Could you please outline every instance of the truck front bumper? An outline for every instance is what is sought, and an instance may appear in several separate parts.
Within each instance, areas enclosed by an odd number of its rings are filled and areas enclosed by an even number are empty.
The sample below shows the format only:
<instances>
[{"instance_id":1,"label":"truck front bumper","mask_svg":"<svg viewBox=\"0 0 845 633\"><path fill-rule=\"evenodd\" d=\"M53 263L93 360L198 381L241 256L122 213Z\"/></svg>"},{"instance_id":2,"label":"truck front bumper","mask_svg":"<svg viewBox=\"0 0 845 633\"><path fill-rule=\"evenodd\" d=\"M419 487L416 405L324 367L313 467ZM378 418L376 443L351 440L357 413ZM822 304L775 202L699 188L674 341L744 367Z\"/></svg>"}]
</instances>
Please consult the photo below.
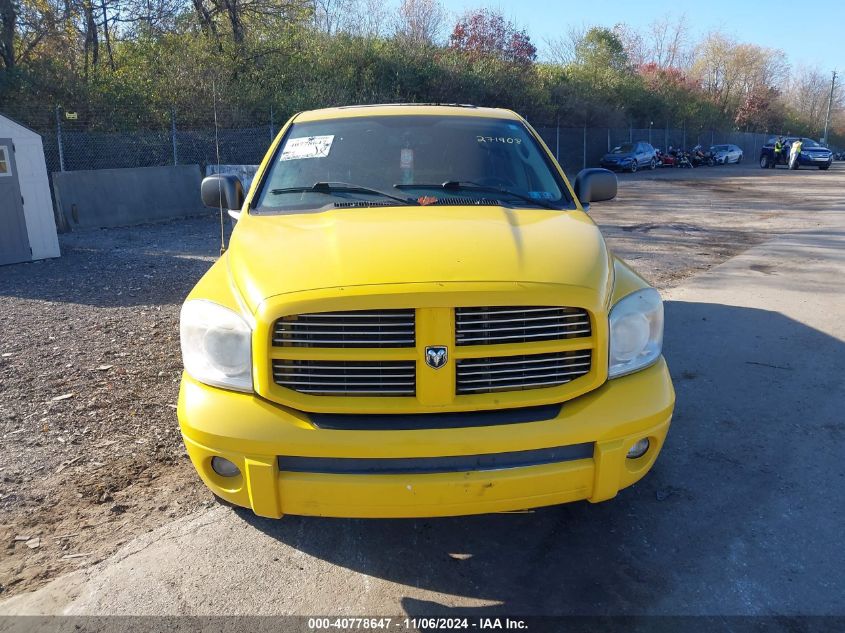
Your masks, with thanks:
<instances>
[{"instance_id":1,"label":"truck front bumper","mask_svg":"<svg viewBox=\"0 0 845 633\"><path fill-rule=\"evenodd\" d=\"M183 374L177 414L187 451L202 480L218 496L231 503L252 509L258 515L277 518L285 514L343 517L410 517L462 515L517 510L581 500L604 501L639 480L652 467L666 437L674 405L674 393L666 364L662 358L654 365L639 372L606 382L602 387L565 403L556 418L541 421L463 428L408 430L332 430L317 428L305 413L288 409L255 396L206 386ZM408 471L376 475L337 464L372 465L408 463ZM210 467L215 455L233 462L241 472L233 477L222 477ZM470 463L477 456L479 467L442 472L443 468L427 468L427 464ZM637 440L649 439L648 452L634 460L625 456ZM540 455L535 464L529 460Z\"/></svg>"}]
</instances>

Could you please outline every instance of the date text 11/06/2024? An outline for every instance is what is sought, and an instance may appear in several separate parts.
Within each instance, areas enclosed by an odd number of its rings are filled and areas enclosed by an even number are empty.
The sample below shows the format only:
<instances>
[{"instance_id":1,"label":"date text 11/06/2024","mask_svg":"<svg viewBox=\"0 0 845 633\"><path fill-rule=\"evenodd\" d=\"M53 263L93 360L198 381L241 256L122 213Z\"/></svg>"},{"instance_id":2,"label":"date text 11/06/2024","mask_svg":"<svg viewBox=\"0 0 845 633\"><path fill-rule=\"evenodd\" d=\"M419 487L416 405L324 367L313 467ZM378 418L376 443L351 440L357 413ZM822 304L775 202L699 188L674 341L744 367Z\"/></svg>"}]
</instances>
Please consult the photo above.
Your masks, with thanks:
<instances>
[{"instance_id":1,"label":"date text 11/06/2024","mask_svg":"<svg viewBox=\"0 0 845 633\"><path fill-rule=\"evenodd\" d=\"M407 618L373 617L341 617L339 618L309 618L307 623L308 629L313 631L324 630L406 630L410 631L423 630L527 630L528 626L525 620L505 617L453 618L423 617Z\"/></svg>"}]
</instances>

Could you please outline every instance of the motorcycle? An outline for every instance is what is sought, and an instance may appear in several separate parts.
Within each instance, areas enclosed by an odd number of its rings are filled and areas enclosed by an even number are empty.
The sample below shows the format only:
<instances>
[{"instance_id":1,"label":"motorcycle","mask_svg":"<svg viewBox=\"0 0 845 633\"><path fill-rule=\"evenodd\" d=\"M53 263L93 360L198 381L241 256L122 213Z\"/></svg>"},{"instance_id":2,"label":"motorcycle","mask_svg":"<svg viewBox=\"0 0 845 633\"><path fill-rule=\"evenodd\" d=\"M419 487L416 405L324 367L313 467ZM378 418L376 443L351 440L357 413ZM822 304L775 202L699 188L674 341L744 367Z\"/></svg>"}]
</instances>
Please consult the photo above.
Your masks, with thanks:
<instances>
[{"instance_id":1,"label":"motorcycle","mask_svg":"<svg viewBox=\"0 0 845 633\"><path fill-rule=\"evenodd\" d=\"M658 160L658 164L662 167L675 167L677 162L676 158L671 152L667 153L662 151L658 149L656 152Z\"/></svg>"},{"instance_id":2,"label":"motorcycle","mask_svg":"<svg viewBox=\"0 0 845 633\"><path fill-rule=\"evenodd\" d=\"M694 167L695 166L712 166L716 163L712 151L706 150L699 144L692 149L690 153L690 159Z\"/></svg>"},{"instance_id":3,"label":"motorcycle","mask_svg":"<svg viewBox=\"0 0 845 633\"><path fill-rule=\"evenodd\" d=\"M680 168L693 168L694 166L691 160L689 153L683 150L678 150L676 154L676 166Z\"/></svg>"}]
</instances>

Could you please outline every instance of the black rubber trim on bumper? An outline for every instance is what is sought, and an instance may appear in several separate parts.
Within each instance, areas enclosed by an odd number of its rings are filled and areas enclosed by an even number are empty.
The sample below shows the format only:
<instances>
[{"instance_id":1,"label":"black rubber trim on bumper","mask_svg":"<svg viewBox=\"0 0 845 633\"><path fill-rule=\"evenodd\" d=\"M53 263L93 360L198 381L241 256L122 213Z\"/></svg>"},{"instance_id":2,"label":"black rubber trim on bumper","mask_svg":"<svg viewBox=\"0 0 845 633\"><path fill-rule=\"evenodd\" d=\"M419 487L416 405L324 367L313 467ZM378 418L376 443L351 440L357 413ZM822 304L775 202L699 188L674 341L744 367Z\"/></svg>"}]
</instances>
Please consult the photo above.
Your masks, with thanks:
<instances>
[{"instance_id":1,"label":"black rubber trim on bumper","mask_svg":"<svg viewBox=\"0 0 845 633\"><path fill-rule=\"evenodd\" d=\"M500 470L533 466L591 458L594 451L594 442L565 446L501 453L439 457L395 458L343 458L278 456L278 466L280 471L332 474L368 475L421 474Z\"/></svg>"},{"instance_id":2,"label":"black rubber trim on bumper","mask_svg":"<svg viewBox=\"0 0 845 633\"><path fill-rule=\"evenodd\" d=\"M320 429L335 430L411 430L461 428L513 424L551 420L559 416L562 407L561 403L541 406L485 411L455 412L425 414L375 414L371 415L347 414L308 413L311 422Z\"/></svg>"}]
</instances>

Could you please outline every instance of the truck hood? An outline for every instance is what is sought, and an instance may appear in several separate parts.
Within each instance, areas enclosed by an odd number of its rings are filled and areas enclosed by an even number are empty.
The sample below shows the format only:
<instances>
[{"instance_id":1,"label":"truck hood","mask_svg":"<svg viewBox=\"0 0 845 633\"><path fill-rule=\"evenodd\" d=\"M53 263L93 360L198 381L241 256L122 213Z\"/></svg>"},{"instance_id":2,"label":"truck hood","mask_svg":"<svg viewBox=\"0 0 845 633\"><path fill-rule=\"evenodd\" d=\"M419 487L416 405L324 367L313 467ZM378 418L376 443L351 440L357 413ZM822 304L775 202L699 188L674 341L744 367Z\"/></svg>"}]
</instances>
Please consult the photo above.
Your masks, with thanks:
<instances>
[{"instance_id":1,"label":"truck hood","mask_svg":"<svg viewBox=\"0 0 845 633\"><path fill-rule=\"evenodd\" d=\"M329 210L324 212L271 215L243 215L233 232L227 259L232 279L253 312L267 298L290 293L336 287L425 282L533 282L574 286L596 290L600 302L607 291L611 266L605 243L595 223L582 211L558 211L542 209L512 209L495 206L411 206Z\"/></svg>"}]
</instances>

